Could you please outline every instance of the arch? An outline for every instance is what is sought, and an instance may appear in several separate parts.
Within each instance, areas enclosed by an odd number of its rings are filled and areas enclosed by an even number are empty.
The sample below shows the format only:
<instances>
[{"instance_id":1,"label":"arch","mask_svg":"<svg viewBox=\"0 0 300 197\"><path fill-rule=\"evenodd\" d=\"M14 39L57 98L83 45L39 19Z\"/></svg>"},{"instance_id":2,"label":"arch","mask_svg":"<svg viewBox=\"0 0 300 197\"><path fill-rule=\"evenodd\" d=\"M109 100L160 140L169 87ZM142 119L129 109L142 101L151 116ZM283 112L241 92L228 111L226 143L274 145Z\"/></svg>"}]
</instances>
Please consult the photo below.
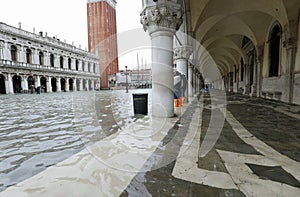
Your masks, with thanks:
<instances>
[{"instance_id":1,"label":"arch","mask_svg":"<svg viewBox=\"0 0 300 197\"><path fill-rule=\"evenodd\" d=\"M57 92L57 79L54 77L52 78L51 79L52 92Z\"/></svg>"},{"instance_id":2,"label":"arch","mask_svg":"<svg viewBox=\"0 0 300 197\"><path fill-rule=\"evenodd\" d=\"M30 76L27 78L28 88L30 92L30 93L34 93L35 89L35 78L34 80L33 76Z\"/></svg>"},{"instance_id":3,"label":"arch","mask_svg":"<svg viewBox=\"0 0 300 197\"><path fill-rule=\"evenodd\" d=\"M18 60L17 53L17 47L15 45L11 45L11 51L10 49L11 55L11 60L13 61L17 61Z\"/></svg>"},{"instance_id":4,"label":"arch","mask_svg":"<svg viewBox=\"0 0 300 197\"><path fill-rule=\"evenodd\" d=\"M1 74L0 75L0 94L6 94L5 77L5 76Z\"/></svg>"},{"instance_id":5,"label":"arch","mask_svg":"<svg viewBox=\"0 0 300 197\"><path fill-rule=\"evenodd\" d=\"M64 60L63 56L60 56L60 68L63 68L64 66Z\"/></svg>"},{"instance_id":6,"label":"arch","mask_svg":"<svg viewBox=\"0 0 300 197\"><path fill-rule=\"evenodd\" d=\"M26 63L31 64L32 62L32 52L28 47L26 50Z\"/></svg>"},{"instance_id":7,"label":"arch","mask_svg":"<svg viewBox=\"0 0 300 197\"><path fill-rule=\"evenodd\" d=\"M75 91L73 89L74 85L73 87L74 83L73 79L70 78L69 81L68 85L69 83L69 91Z\"/></svg>"},{"instance_id":8,"label":"arch","mask_svg":"<svg viewBox=\"0 0 300 197\"><path fill-rule=\"evenodd\" d=\"M47 92L47 81L46 77L42 76L40 79L41 88L41 92Z\"/></svg>"},{"instance_id":9,"label":"arch","mask_svg":"<svg viewBox=\"0 0 300 197\"><path fill-rule=\"evenodd\" d=\"M269 39L269 77L275 77L279 75L280 49L281 38L281 34L282 30L280 24L277 22L275 22L272 27L270 32Z\"/></svg>"},{"instance_id":10,"label":"arch","mask_svg":"<svg viewBox=\"0 0 300 197\"><path fill-rule=\"evenodd\" d=\"M94 62L93 67L93 72L96 73L96 64Z\"/></svg>"},{"instance_id":11,"label":"arch","mask_svg":"<svg viewBox=\"0 0 300 197\"><path fill-rule=\"evenodd\" d=\"M13 79L13 92L16 93L21 93L22 89L21 82L21 77L17 75L14 75L12 79Z\"/></svg>"},{"instance_id":12,"label":"arch","mask_svg":"<svg viewBox=\"0 0 300 197\"><path fill-rule=\"evenodd\" d=\"M53 67L54 67L54 55L52 54L50 54L50 66Z\"/></svg>"},{"instance_id":13,"label":"arch","mask_svg":"<svg viewBox=\"0 0 300 197\"><path fill-rule=\"evenodd\" d=\"M72 62L70 57L69 59L68 57L68 69L72 70L71 69L71 62Z\"/></svg>"},{"instance_id":14,"label":"arch","mask_svg":"<svg viewBox=\"0 0 300 197\"><path fill-rule=\"evenodd\" d=\"M44 65L44 55L42 51L40 51L39 54L39 65Z\"/></svg>"},{"instance_id":15,"label":"arch","mask_svg":"<svg viewBox=\"0 0 300 197\"><path fill-rule=\"evenodd\" d=\"M64 92L66 91L66 80L63 78L61 78L60 81L61 87L61 91Z\"/></svg>"},{"instance_id":16,"label":"arch","mask_svg":"<svg viewBox=\"0 0 300 197\"><path fill-rule=\"evenodd\" d=\"M80 79L77 79L76 82L76 88L78 92L80 89Z\"/></svg>"},{"instance_id":17,"label":"arch","mask_svg":"<svg viewBox=\"0 0 300 197\"><path fill-rule=\"evenodd\" d=\"M88 62L88 70L86 71L90 72L90 62Z\"/></svg>"}]
</instances>

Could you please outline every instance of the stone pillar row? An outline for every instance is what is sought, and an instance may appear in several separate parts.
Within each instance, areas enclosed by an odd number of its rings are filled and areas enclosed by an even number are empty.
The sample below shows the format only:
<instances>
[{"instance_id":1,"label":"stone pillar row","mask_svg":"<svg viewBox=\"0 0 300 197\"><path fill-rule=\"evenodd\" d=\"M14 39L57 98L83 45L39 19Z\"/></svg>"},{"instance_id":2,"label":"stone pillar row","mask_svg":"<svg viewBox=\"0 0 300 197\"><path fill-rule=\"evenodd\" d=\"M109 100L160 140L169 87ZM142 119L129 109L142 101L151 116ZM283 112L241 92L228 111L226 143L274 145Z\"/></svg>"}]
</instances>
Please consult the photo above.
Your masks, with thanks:
<instances>
[{"instance_id":1,"label":"stone pillar row","mask_svg":"<svg viewBox=\"0 0 300 197\"><path fill-rule=\"evenodd\" d=\"M85 90L90 91L89 80L85 80L85 84L83 84L83 79L75 79L77 78L73 79L73 91L81 91ZM5 78L5 86L6 94L14 94L14 90L13 77L10 73L6 74L3 74ZM28 82L28 77L23 75L20 75L20 88L22 88L23 92L27 93L29 89ZM48 76L44 78L46 78L46 84L47 92L50 93L52 92L52 85L51 81L52 77ZM37 75L37 76L33 77L35 78L35 84L34 82L35 87L40 87L41 85L41 81L40 81L42 76ZM56 82L57 92L61 92L61 77L56 77ZM70 87L69 80L70 78L65 77L65 91L70 91L69 85ZM94 90L94 87L95 83L93 79L91 82L91 89ZM75 85L79 82L79 86Z\"/></svg>"}]
</instances>

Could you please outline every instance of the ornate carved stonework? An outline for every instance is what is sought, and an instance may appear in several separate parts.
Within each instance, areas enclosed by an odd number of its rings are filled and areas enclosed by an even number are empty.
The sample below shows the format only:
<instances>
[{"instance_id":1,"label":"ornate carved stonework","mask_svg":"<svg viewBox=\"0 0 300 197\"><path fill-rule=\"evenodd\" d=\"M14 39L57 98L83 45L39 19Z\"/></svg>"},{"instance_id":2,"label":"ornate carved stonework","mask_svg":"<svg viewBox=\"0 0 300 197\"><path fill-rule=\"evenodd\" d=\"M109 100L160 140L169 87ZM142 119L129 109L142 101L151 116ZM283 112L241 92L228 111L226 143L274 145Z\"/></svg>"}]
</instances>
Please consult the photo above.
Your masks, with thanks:
<instances>
[{"instance_id":1,"label":"ornate carved stonework","mask_svg":"<svg viewBox=\"0 0 300 197\"><path fill-rule=\"evenodd\" d=\"M174 50L174 59L184 59L188 60L193 51L192 47L190 46L178 46L180 47L176 47Z\"/></svg>"},{"instance_id":2,"label":"ornate carved stonework","mask_svg":"<svg viewBox=\"0 0 300 197\"><path fill-rule=\"evenodd\" d=\"M163 29L165 30L168 29L172 31L177 31L180 27L183 21L182 16L182 12L181 5L173 2L168 1L160 3L152 4L146 7L141 13L141 17L140 21L143 26L144 30L146 31L148 30L150 34L155 31L157 31Z\"/></svg>"}]
</instances>

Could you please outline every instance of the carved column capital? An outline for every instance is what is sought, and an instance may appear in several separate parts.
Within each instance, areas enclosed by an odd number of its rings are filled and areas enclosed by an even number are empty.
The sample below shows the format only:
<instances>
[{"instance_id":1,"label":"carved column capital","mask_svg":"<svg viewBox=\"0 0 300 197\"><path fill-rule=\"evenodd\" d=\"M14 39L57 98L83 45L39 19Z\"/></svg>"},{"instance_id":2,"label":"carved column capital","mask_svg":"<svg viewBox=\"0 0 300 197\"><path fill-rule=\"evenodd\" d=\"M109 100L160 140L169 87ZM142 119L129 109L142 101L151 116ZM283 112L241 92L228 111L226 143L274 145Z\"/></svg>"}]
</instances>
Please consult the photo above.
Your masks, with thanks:
<instances>
[{"instance_id":1,"label":"carved column capital","mask_svg":"<svg viewBox=\"0 0 300 197\"><path fill-rule=\"evenodd\" d=\"M192 47L191 46L187 46L188 45L184 46L179 46L174 49L174 57L175 61L177 59L184 59L188 60L193 51Z\"/></svg>"},{"instance_id":2,"label":"carved column capital","mask_svg":"<svg viewBox=\"0 0 300 197\"><path fill-rule=\"evenodd\" d=\"M288 49L292 48L296 48L297 46L297 40L298 24L297 26L298 20L291 20L288 22L289 23L285 25L284 30L285 39L283 43L283 46Z\"/></svg>"},{"instance_id":3,"label":"carved column capital","mask_svg":"<svg viewBox=\"0 0 300 197\"><path fill-rule=\"evenodd\" d=\"M183 21L182 16L182 10L181 5L176 3L172 1L160 1L160 2L146 5L145 9L141 12L141 16L140 21L143 26L144 30L149 32L150 35L155 32L160 30L165 31L170 31L174 33L179 29Z\"/></svg>"}]
</instances>

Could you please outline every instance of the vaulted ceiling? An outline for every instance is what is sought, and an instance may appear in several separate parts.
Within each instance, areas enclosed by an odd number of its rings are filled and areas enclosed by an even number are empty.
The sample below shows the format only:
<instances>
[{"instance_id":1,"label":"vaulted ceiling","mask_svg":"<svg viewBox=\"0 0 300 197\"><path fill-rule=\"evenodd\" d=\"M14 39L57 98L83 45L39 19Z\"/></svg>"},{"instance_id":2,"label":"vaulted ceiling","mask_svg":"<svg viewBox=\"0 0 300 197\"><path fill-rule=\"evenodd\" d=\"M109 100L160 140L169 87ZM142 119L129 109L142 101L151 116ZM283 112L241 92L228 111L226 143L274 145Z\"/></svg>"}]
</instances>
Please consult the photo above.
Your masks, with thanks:
<instances>
[{"instance_id":1,"label":"vaulted ceiling","mask_svg":"<svg viewBox=\"0 0 300 197\"><path fill-rule=\"evenodd\" d=\"M222 73L223 74L232 71L233 65L237 65L239 62L241 57L245 57L245 52L241 49L243 37L246 37L251 40L254 46L263 45L268 39L269 35L269 31L273 23L277 20L283 28L290 20L298 20L300 3L300 0L190 0L191 18L191 25L194 36L199 43L206 49L208 53L204 53L198 54L199 65L204 69L212 64L212 59ZM209 54L211 58L205 57Z\"/></svg>"}]
</instances>

